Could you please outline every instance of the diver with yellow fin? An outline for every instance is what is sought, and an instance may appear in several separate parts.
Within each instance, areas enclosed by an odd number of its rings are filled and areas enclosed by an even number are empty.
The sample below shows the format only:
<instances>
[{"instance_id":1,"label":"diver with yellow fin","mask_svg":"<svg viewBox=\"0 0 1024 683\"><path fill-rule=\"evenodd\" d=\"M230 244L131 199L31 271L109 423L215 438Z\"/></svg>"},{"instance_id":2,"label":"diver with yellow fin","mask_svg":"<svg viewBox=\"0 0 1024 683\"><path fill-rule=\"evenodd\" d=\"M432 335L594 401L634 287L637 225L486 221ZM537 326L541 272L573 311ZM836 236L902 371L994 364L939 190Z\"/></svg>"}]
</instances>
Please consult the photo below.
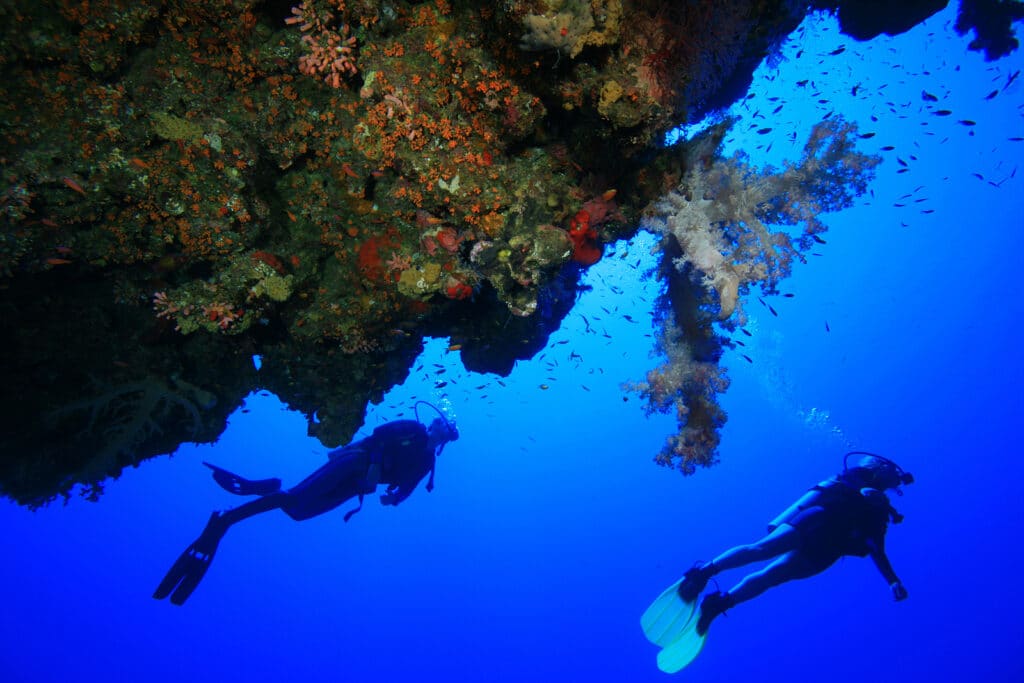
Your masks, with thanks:
<instances>
[{"instance_id":1,"label":"diver with yellow fin","mask_svg":"<svg viewBox=\"0 0 1024 683\"><path fill-rule=\"evenodd\" d=\"M791 580L806 578L822 572L843 556L870 556L888 585L896 602L905 599L908 593L893 569L884 549L884 541L889 522L898 523L904 519L892 506L885 491L890 489L902 496L900 486L913 483L913 477L888 458L861 450L845 454L843 471L813 487L769 524L767 534L755 543L733 547L707 563L696 565L657 598L641 617L641 625L648 639L663 649L658 653L658 666L663 671L673 674L691 663L701 653L712 620L731 607L754 598L770 588ZM710 579L719 572L774 558L772 562L759 571L749 574L727 592L716 591L705 595L698 605L698 599ZM848 465L850 456L861 456L853 468Z\"/></svg>"},{"instance_id":2,"label":"diver with yellow fin","mask_svg":"<svg viewBox=\"0 0 1024 683\"><path fill-rule=\"evenodd\" d=\"M383 505L397 506L410 495L424 477L429 476L425 489L432 491L436 458L447 444L460 438L456 425L437 408L426 401L418 401L413 409L425 403L439 414L427 427L417 420L398 420L378 426L371 435L328 453L328 462L290 489L282 490L280 479L248 480L221 468L203 463L212 469L215 481L228 492L238 495L257 495L256 499L222 512L213 512L201 535L180 555L152 595L157 599L170 598L171 604L182 605L197 587L212 562L220 541L231 526L252 516L278 508L296 521L306 520L334 509L352 498L358 498L359 505L345 513L345 522L361 509L364 496L373 493L379 484L387 485L386 493L379 497Z\"/></svg>"}]
</instances>

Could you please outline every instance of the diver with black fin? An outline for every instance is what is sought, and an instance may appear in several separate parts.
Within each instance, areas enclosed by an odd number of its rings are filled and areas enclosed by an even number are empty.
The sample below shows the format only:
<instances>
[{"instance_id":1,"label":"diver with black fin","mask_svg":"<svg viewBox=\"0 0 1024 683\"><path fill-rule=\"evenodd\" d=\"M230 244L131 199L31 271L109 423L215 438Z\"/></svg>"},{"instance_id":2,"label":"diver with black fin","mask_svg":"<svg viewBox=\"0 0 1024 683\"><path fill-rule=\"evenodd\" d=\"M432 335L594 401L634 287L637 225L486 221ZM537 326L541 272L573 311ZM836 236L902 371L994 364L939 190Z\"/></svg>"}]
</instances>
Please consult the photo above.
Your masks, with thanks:
<instances>
[{"instance_id":1,"label":"diver with black fin","mask_svg":"<svg viewBox=\"0 0 1024 683\"><path fill-rule=\"evenodd\" d=\"M455 423L434 406L424 401L417 401L414 411L422 404L430 406L439 414L427 427L417 420L398 420L377 427L371 435L328 453L328 462L290 489L282 490L280 479L248 480L216 466L203 463L212 469L215 481L228 492L239 495L259 497L240 506L212 514L200 536L183 552L160 583L153 595L157 599L169 598L173 604L182 605L197 587L212 562L220 541L231 526L252 516L278 508L296 521L306 520L334 509L352 498L358 498L359 505L345 513L345 522L361 509L364 496L374 493L380 484L386 485L386 492L379 497L382 505L399 505L414 491L423 478L429 476L426 486L428 492L433 490L436 459L446 444L460 438Z\"/></svg>"},{"instance_id":2,"label":"diver with black fin","mask_svg":"<svg viewBox=\"0 0 1024 683\"><path fill-rule=\"evenodd\" d=\"M689 664L700 652L710 624L719 615L738 604L752 599L769 589L791 580L807 578L822 572L843 556L870 556L898 602L909 595L886 555L884 542L889 523L900 523L904 518L893 507L885 492L890 489L902 496L901 486L913 483L913 477L888 458L862 450L845 454L843 471L813 487L769 524L767 534L756 542L731 548L709 562L696 565L685 573L682 579L661 594L640 619L647 638L664 649L658 655L659 668L672 674ZM748 575L727 592L712 591L697 603L709 580L721 571L775 558L762 569ZM861 456L855 466L849 467L850 456Z\"/></svg>"}]
</instances>

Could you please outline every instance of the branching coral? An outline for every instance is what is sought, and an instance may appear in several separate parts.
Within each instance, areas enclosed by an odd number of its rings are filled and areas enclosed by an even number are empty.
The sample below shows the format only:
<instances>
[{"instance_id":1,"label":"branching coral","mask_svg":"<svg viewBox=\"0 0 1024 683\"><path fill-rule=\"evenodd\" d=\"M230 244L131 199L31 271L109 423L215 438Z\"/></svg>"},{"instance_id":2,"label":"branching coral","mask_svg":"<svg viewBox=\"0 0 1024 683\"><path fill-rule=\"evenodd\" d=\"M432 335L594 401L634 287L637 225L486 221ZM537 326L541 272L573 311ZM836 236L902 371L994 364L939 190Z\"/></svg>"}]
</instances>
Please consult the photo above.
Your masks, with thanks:
<instances>
[{"instance_id":1,"label":"branching coral","mask_svg":"<svg viewBox=\"0 0 1024 683\"><path fill-rule=\"evenodd\" d=\"M676 263L680 270L690 265L717 294L720 320L730 319L736 309L740 295L755 283L772 293L779 281L789 275L793 259L813 244L815 235L827 229L819 215L850 206L853 198L863 193L879 160L853 150L854 125L838 119L829 119L814 126L799 163L788 162L780 172L768 167L762 170L751 167L743 153L724 160L713 155L731 121L724 122L688 146L684 176L677 187L654 206L654 213L645 220L645 228L675 237L684 252ZM802 226L802 232L794 236L782 229L772 230L769 225L787 227Z\"/></svg>"},{"instance_id":2,"label":"branching coral","mask_svg":"<svg viewBox=\"0 0 1024 683\"><path fill-rule=\"evenodd\" d=\"M86 486L99 483L107 476L116 475L125 464L138 462L137 452L166 430L181 429L196 438L203 425L200 411L210 407L217 400L214 395L181 379L151 377L106 387L96 381L98 393L60 407L42 418L51 429L68 436L66 441L92 453L83 469L75 474L73 480ZM103 489L94 487L93 494L97 495ZM69 479L68 486L75 482Z\"/></svg>"},{"instance_id":3,"label":"branching coral","mask_svg":"<svg viewBox=\"0 0 1024 683\"><path fill-rule=\"evenodd\" d=\"M659 464L671 467L676 464L684 474L692 474L698 466L709 466L714 464L720 439L719 430L727 417L717 401L717 394L725 391L730 383L725 371L717 362L717 353L711 358L701 359L694 346L685 340L673 315L669 314L662 327L657 348L666 356L663 364L649 371L645 382L627 385L628 389L638 392L646 402L645 410L648 414L674 412L679 425L679 434L669 436L655 460Z\"/></svg>"},{"instance_id":4,"label":"branching coral","mask_svg":"<svg viewBox=\"0 0 1024 683\"><path fill-rule=\"evenodd\" d=\"M664 235L662 275L668 285L662 303L659 349L666 357L664 364L649 372L646 381L628 386L646 399L648 412L675 412L679 433L668 438L656 461L690 474L698 467L714 464L725 414L716 399L729 383L718 363L727 339L715 331L715 322L731 329L741 317L738 298L756 284L769 294L790 272L793 260L815 243L817 234L827 229L819 215L849 206L854 198L864 192L878 159L854 151L854 126L834 118L814 126L799 163L787 163L782 170L752 168L741 154L725 160L716 154L730 121L723 122L685 145L682 180L667 196L655 204L643 226ZM798 228L797 235L786 231L785 227Z\"/></svg>"}]
</instances>

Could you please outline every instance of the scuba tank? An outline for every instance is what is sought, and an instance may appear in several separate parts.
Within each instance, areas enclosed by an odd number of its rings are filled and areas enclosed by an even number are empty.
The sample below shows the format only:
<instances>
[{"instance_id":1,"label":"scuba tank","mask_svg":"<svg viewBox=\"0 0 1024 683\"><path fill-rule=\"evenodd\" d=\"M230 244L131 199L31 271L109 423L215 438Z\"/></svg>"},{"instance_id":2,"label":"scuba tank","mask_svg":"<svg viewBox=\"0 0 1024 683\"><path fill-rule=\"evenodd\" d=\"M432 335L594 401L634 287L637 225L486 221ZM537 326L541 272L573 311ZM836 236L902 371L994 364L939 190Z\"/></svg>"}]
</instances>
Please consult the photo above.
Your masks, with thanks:
<instances>
[{"instance_id":1,"label":"scuba tank","mask_svg":"<svg viewBox=\"0 0 1024 683\"><path fill-rule=\"evenodd\" d=\"M824 503L824 492L829 488L838 484L839 480L834 477L816 484L769 523L767 527L769 534L783 524L790 521L805 510Z\"/></svg>"}]
</instances>

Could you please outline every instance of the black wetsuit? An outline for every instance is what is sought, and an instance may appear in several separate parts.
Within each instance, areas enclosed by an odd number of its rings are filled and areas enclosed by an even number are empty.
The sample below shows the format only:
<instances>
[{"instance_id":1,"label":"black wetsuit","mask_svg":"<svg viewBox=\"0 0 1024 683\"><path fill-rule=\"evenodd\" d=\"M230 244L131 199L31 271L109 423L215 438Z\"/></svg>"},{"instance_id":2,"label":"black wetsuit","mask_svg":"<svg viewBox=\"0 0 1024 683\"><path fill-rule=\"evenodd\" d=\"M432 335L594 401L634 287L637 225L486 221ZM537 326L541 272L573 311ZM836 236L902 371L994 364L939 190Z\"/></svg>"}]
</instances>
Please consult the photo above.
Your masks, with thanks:
<instances>
[{"instance_id":1,"label":"black wetsuit","mask_svg":"<svg viewBox=\"0 0 1024 683\"><path fill-rule=\"evenodd\" d=\"M815 487L821 494L812 505L800 511L787 521L800 533L801 543L797 551L805 560L807 571L812 574L822 571L843 556L866 556L870 553L869 540L879 548L883 547L891 510L887 498L880 492L874 496L863 495L858 488L839 480L831 480Z\"/></svg>"},{"instance_id":2,"label":"black wetsuit","mask_svg":"<svg viewBox=\"0 0 1024 683\"><path fill-rule=\"evenodd\" d=\"M330 452L328 462L288 491L290 500L280 508L295 520L304 520L335 508L351 498L369 493L366 477L371 464L380 464L379 482L388 486L387 504L396 505L405 500L425 476L434 472L435 452L429 448L426 429L421 423L411 420L399 420L379 426L370 436Z\"/></svg>"}]
</instances>

